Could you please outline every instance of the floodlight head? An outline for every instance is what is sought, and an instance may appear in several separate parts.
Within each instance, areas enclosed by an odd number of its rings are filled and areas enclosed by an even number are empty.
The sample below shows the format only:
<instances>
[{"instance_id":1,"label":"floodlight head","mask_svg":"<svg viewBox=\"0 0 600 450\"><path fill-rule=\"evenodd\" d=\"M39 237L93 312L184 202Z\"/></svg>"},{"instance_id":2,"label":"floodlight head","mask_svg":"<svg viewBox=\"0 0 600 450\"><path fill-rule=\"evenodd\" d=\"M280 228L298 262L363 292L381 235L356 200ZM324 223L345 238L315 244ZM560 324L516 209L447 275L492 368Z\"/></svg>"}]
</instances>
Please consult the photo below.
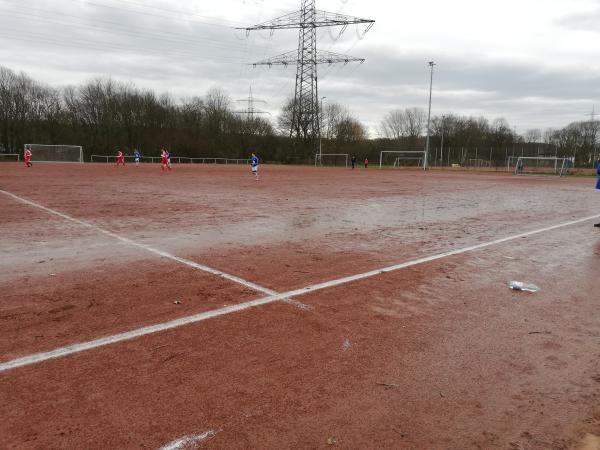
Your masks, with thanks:
<instances>
[{"instance_id":1,"label":"floodlight head","mask_svg":"<svg viewBox=\"0 0 600 450\"><path fill-rule=\"evenodd\" d=\"M430 61L429 60L428 65L432 67L436 65L434 61Z\"/></svg>"}]
</instances>

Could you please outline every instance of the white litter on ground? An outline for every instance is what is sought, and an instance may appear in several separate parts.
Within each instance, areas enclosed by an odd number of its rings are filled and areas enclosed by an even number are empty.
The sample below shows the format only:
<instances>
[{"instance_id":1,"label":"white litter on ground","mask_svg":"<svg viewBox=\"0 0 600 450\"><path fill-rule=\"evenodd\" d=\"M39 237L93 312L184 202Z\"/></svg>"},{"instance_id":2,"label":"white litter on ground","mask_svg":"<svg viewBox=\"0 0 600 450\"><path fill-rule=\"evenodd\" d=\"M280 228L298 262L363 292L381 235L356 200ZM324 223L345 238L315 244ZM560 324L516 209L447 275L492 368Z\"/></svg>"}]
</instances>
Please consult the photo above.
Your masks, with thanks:
<instances>
[{"instance_id":1,"label":"white litter on ground","mask_svg":"<svg viewBox=\"0 0 600 450\"><path fill-rule=\"evenodd\" d=\"M347 337L343 342L342 349L344 352L349 350L351 346L351 343Z\"/></svg>"},{"instance_id":2,"label":"white litter on ground","mask_svg":"<svg viewBox=\"0 0 600 450\"><path fill-rule=\"evenodd\" d=\"M218 431L211 430L203 433L185 436L179 438L161 447L159 450L182 450L186 449L195 448L195 445L205 441L215 436Z\"/></svg>"}]
</instances>

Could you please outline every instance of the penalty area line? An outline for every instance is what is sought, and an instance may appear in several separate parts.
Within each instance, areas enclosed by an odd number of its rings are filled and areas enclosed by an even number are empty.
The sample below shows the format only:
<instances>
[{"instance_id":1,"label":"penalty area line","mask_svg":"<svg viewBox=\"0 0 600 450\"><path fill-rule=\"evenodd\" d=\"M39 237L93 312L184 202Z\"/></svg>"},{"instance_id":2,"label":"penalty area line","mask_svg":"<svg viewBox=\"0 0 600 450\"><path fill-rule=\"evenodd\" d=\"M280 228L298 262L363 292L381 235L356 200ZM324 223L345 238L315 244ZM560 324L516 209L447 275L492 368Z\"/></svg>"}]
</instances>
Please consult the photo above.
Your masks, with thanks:
<instances>
[{"instance_id":1,"label":"penalty area line","mask_svg":"<svg viewBox=\"0 0 600 450\"><path fill-rule=\"evenodd\" d=\"M600 214L570 221L535 230L505 237L483 243L433 255L374 270L321 283L310 285L305 287L274 295L189 316L162 323L144 327L134 330L109 336L86 342L73 344L46 352L34 354L0 363L0 372L34 364L80 352L141 337L147 335L187 325L276 302L282 300L289 299L317 291L338 286L419 265L453 256L475 251L523 238L579 224L600 218Z\"/></svg>"}]
</instances>

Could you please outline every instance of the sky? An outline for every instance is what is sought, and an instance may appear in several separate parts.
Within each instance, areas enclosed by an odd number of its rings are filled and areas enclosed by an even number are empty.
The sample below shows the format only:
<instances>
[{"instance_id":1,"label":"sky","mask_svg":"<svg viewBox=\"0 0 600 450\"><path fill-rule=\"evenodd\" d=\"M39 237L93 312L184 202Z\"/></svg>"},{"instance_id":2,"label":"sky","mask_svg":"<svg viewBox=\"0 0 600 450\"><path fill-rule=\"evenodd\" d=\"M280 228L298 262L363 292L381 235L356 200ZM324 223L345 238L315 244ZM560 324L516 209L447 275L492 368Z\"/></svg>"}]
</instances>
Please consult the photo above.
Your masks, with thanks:
<instances>
[{"instance_id":1,"label":"sky","mask_svg":"<svg viewBox=\"0 0 600 450\"><path fill-rule=\"evenodd\" d=\"M600 0L419 0L317 0L317 9L375 20L375 25L363 36L364 27L349 26L340 36L340 28L319 28L317 48L367 59L363 64L319 65L319 96L344 106L368 127L371 137L378 136L381 121L389 110L413 107L428 108L430 74L428 61L435 61L431 115L453 114L505 119L521 133L532 128L560 128L574 121L589 120L593 109L600 112ZM231 97L233 109L244 110L250 87L257 101L255 108L270 112L274 121L284 102L294 94L295 67L253 67L251 63L298 48L298 30L283 30L246 33L234 28L250 26L300 9L300 0L0 0L0 64L54 87L78 84L100 77L108 77L171 95L177 100L205 94L210 88L219 87Z\"/></svg>"}]
</instances>

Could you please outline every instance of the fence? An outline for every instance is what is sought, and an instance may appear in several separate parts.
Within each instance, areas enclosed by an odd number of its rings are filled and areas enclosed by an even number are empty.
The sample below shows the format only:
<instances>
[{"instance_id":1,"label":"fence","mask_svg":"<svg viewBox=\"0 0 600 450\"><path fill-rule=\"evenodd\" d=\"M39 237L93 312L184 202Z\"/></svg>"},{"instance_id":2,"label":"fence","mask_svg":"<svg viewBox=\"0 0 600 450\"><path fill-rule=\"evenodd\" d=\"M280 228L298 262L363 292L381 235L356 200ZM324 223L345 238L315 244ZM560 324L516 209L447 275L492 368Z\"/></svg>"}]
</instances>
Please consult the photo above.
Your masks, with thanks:
<instances>
[{"instance_id":1,"label":"fence","mask_svg":"<svg viewBox=\"0 0 600 450\"><path fill-rule=\"evenodd\" d=\"M188 157L172 157L170 159L172 163L182 164L186 163L193 164L249 164L251 159L241 158L210 158ZM114 155L90 155L90 162L102 162L107 163L112 162L116 162L117 157ZM162 158L159 156L155 157L151 156L140 156L140 162L147 163L153 163L160 162ZM126 155L123 159L130 161L134 160L134 156Z\"/></svg>"},{"instance_id":2,"label":"fence","mask_svg":"<svg viewBox=\"0 0 600 450\"><path fill-rule=\"evenodd\" d=\"M4 153L0 152L0 162L7 161L20 161L20 154L18 153Z\"/></svg>"}]
</instances>

